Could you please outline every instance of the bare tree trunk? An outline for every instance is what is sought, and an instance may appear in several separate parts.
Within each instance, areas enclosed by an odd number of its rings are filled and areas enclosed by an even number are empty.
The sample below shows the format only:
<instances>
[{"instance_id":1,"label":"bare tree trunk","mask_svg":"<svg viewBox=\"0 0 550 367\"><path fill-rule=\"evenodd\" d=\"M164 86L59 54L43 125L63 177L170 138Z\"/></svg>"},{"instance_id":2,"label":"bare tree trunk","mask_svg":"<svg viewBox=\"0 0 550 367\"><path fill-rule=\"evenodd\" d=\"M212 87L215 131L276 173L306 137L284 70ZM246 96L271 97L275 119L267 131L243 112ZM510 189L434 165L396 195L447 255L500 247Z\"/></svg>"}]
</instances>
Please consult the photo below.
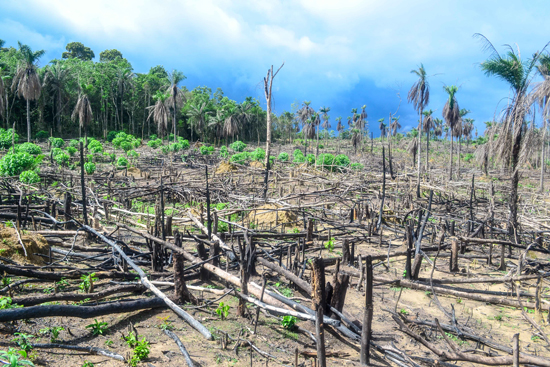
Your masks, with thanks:
<instances>
[{"instance_id":1,"label":"bare tree trunk","mask_svg":"<svg viewBox=\"0 0 550 367\"><path fill-rule=\"evenodd\" d=\"M459 134L458 139L458 159L457 166L458 164L457 173L457 178L460 179L460 170L461 152L461 137Z\"/></svg>"},{"instance_id":2,"label":"bare tree trunk","mask_svg":"<svg viewBox=\"0 0 550 367\"><path fill-rule=\"evenodd\" d=\"M27 98L26 102L27 120L27 133L28 139L27 137L27 142L30 142L31 134L30 114L30 102Z\"/></svg>"},{"instance_id":3,"label":"bare tree trunk","mask_svg":"<svg viewBox=\"0 0 550 367\"><path fill-rule=\"evenodd\" d=\"M426 166L425 168L427 173L429 170L429 145L430 133L428 128L427 133L427 141L426 158Z\"/></svg>"},{"instance_id":4,"label":"bare tree trunk","mask_svg":"<svg viewBox=\"0 0 550 367\"><path fill-rule=\"evenodd\" d=\"M541 162L540 183L540 192L541 194L544 190L544 178L545 158L545 145L546 135L547 129L546 120L543 120L543 134L541 150Z\"/></svg>"},{"instance_id":5,"label":"bare tree trunk","mask_svg":"<svg viewBox=\"0 0 550 367\"><path fill-rule=\"evenodd\" d=\"M449 180L452 180L452 169L453 149L453 135L451 130L451 141L450 158L450 162L449 167L450 171L449 176Z\"/></svg>"},{"instance_id":6,"label":"bare tree trunk","mask_svg":"<svg viewBox=\"0 0 550 367\"><path fill-rule=\"evenodd\" d=\"M418 149L417 156L418 154L417 171L417 197L420 198L420 185L421 163L421 142L422 130L423 120L422 118L423 106L420 106L419 112L419 116L420 120L419 119L418 140ZM390 118L390 122L391 124L391 120Z\"/></svg>"}]
</instances>

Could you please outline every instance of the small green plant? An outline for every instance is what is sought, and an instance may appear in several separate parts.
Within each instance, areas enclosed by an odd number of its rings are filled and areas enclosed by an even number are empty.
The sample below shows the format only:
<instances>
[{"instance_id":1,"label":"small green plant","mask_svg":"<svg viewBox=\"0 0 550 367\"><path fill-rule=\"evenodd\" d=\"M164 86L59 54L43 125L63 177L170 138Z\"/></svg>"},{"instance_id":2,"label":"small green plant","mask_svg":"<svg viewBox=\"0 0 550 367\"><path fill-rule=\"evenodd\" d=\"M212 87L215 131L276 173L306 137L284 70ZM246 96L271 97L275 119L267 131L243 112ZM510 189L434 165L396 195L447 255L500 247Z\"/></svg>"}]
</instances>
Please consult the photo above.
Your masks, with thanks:
<instances>
[{"instance_id":1,"label":"small green plant","mask_svg":"<svg viewBox=\"0 0 550 367\"><path fill-rule=\"evenodd\" d=\"M128 166L128 162L127 158L123 157L119 157L116 163L117 167L122 168L126 167Z\"/></svg>"},{"instance_id":2,"label":"small green plant","mask_svg":"<svg viewBox=\"0 0 550 367\"><path fill-rule=\"evenodd\" d=\"M71 157L72 157L76 154L77 150L78 149L72 146L68 146L66 150L70 156Z\"/></svg>"},{"instance_id":3,"label":"small green plant","mask_svg":"<svg viewBox=\"0 0 550 367\"><path fill-rule=\"evenodd\" d=\"M403 278L406 278L407 276L407 270L404 270L403 273Z\"/></svg>"},{"instance_id":4,"label":"small green plant","mask_svg":"<svg viewBox=\"0 0 550 367\"><path fill-rule=\"evenodd\" d=\"M99 335L104 335L109 331L108 324L107 322L99 322L97 319L93 319L96 321L92 324L89 324L84 328L91 329L92 335L96 336Z\"/></svg>"},{"instance_id":5,"label":"small green plant","mask_svg":"<svg viewBox=\"0 0 550 367\"><path fill-rule=\"evenodd\" d=\"M113 346L114 344L115 343L111 340L109 339L105 341L105 345L109 347Z\"/></svg>"},{"instance_id":6,"label":"small green plant","mask_svg":"<svg viewBox=\"0 0 550 367\"><path fill-rule=\"evenodd\" d=\"M34 335L21 333L16 333L14 334L15 338L13 340L25 354L22 356L27 359L29 353L32 349L33 348L30 342L30 338L34 338Z\"/></svg>"},{"instance_id":7,"label":"small green plant","mask_svg":"<svg viewBox=\"0 0 550 367\"><path fill-rule=\"evenodd\" d=\"M144 336L143 339L137 342L137 344L134 349L132 356L129 362L129 365L135 367L141 361L145 360L148 356L150 352L150 344L146 339Z\"/></svg>"},{"instance_id":8,"label":"small green plant","mask_svg":"<svg viewBox=\"0 0 550 367\"><path fill-rule=\"evenodd\" d=\"M224 320L228 317L229 313L230 306L228 305L226 305L222 302L220 302L218 308L216 309L216 313L219 315L222 320Z\"/></svg>"},{"instance_id":9,"label":"small green plant","mask_svg":"<svg viewBox=\"0 0 550 367\"><path fill-rule=\"evenodd\" d=\"M70 160L70 156L67 153L63 152L58 154L53 157L57 164L61 166L67 166Z\"/></svg>"},{"instance_id":10,"label":"small green plant","mask_svg":"<svg viewBox=\"0 0 550 367\"><path fill-rule=\"evenodd\" d=\"M47 328L40 329L40 333L43 334L49 335L50 337L50 341L53 343L57 341L59 336L60 331L65 330L63 327L45 327Z\"/></svg>"},{"instance_id":11,"label":"small green plant","mask_svg":"<svg viewBox=\"0 0 550 367\"><path fill-rule=\"evenodd\" d=\"M408 315L409 313L409 311L403 308L399 310L399 312L404 315Z\"/></svg>"},{"instance_id":12,"label":"small green plant","mask_svg":"<svg viewBox=\"0 0 550 367\"><path fill-rule=\"evenodd\" d=\"M214 147L213 146L209 146L203 145L199 148L200 153L203 155L210 155L214 151Z\"/></svg>"},{"instance_id":13,"label":"small green plant","mask_svg":"<svg viewBox=\"0 0 550 367\"><path fill-rule=\"evenodd\" d=\"M325 249L328 249L330 253L332 253L334 249L334 238L330 238L324 245Z\"/></svg>"},{"instance_id":14,"label":"small green plant","mask_svg":"<svg viewBox=\"0 0 550 367\"><path fill-rule=\"evenodd\" d=\"M87 175L93 175L96 169L96 165L95 164L91 162L88 162L84 164L84 169Z\"/></svg>"},{"instance_id":15,"label":"small green plant","mask_svg":"<svg viewBox=\"0 0 550 367\"><path fill-rule=\"evenodd\" d=\"M18 351L10 347L8 351L0 351L0 358L7 361L9 364L2 364L5 366L11 367L34 366L34 365L31 361L24 359L19 359L20 357L27 358L26 352L22 351Z\"/></svg>"},{"instance_id":16,"label":"small green plant","mask_svg":"<svg viewBox=\"0 0 550 367\"><path fill-rule=\"evenodd\" d=\"M499 314L500 315L497 315L493 318L497 321L503 321L503 316Z\"/></svg>"},{"instance_id":17,"label":"small green plant","mask_svg":"<svg viewBox=\"0 0 550 367\"><path fill-rule=\"evenodd\" d=\"M300 229L296 227L295 226L292 230L292 232L296 234L300 233Z\"/></svg>"},{"instance_id":18,"label":"small green plant","mask_svg":"<svg viewBox=\"0 0 550 367\"><path fill-rule=\"evenodd\" d=\"M235 141L234 143L230 144L230 147L233 151L238 152L243 152L247 145L241 141Z\"/></svg>"},{"instance_id":19,"label":"small green plant","mask_svg":"<svg viewBox=\"0 0 550 367\"><path fill-rule=\"evenodd\" d=\"M94 364L91 362L87 361L86 360L82 366L83 367L94 367Z\"/></svg>"},{"instance_id":20,"label":"small green plant","mask_svg":"<svg viewBox=\"0 0 550 367\"><path fill-rule=\"evenodd\" d=\"M281 322L283 327L288 330L293 330L297 322L297 318L294 316L286 315L288 316L283 316L282 322Z\"/></svg>"},{"instance_id":21,"label":"small green plant","mask_svg":"<svg viewBox=\"0 0 550 367\"><path fill-rule=\"evenodd\" d=\"M65 146L65 141L61 138L57 138L51 137L49 139L52 147L57 148L63 148L64 144Z\"/></svg>"},{"instance_id":22,"label":"small green plant","mask_svg":"<svg viewBox=\"0 0 550 367\"><path fill-rule=\"evenodd\" d=\"M281 152L278 157L278 160L282 162L287 162L289 159L289 154L285 152Z\"/></svg>"},{"instance_id":23,"label":"small green plant","mask_svg":"<svg viewBox=\"0 0 550 367\"><path fill-rule=\"evenodd\" d=\"M221 145L220 152L220 157L225 158L223 159L228 158L229 155L227 147L224 144L222 147Z\"/></svg>"},{"instance_id":24,"label":"small green plant","mask_svg":"<svg viewBox=\"0 0 550 367\"><path fill-rule=\"evenodd\" d=\"M8 297L0 296L0 310L3 309L5 309L18 308L23 307L16 304L12 304L12 300L11 297Z\"/></svg>"},{"instance_id":25,"label":"small green plant","mask_svg":"<svg viewBox=\"0 0 550 367\"><path fill-rule=\"evenodd\" d=\"M82 275L80 279L81 279L82 282L80 283L79 287L83 292L88 293L92 293L93 289L94 283L98 281L98 277L95 277L96 273L92 273L87 275Z\"/></svg>"},{"instance_id":26,"label":"small green plant","mask_svg":"<svg viewBox=\"0 0 550 367\"><path fill-rule=\"evenodd\" d=\"M19 176L19 180L24 183L31 184L39 183L40 181L40 177L35 171L31 170L26 170L28 171L23 171Z\"/></svg>"},{"instance_id":27,"label":"small green plant","mask_svg":"<svg viewBox=\"0 0 550 367\"><path fill-rule=\"evenodd\" d=\"M171 324L174 323L170 320L169 319L170 316L165 316L167 317L157 317L160 321L161 319L161 323L159 326L160 329L165 330L173 330L174 328L175 327Z\"/></svg>"},{"instance_id":28,"label":"small green plant","mask_svg":"<svg viewBox=\"0 0 550 367\"><path fill-rule=\"evenodd\" d=\"M129 332L128 336L123 336L123 338L130 348L135 348L138 343L138 336L132 331L130 332Z\"/></svg>"},{"instance_id":29,"label":"small green plant","mask_svg":"<svg viewBox=\"0 0 550 367\"><path fill-rule=\"evenodd\" d=\"M458 304L462 303L462 299L460 297L456 299L456 301Z\"/></svg>"},{"instance_id":30,"label":"small green plant","mask_svg":"<svg viewBox=\"0 0 550 367\"><path fill-rule=\"evenodd\" d=\"M534 334L531 338L531 339L533 342L537 342L541 340L541 338L539 336L535 335Z\"/></svg>"}]
</instances>

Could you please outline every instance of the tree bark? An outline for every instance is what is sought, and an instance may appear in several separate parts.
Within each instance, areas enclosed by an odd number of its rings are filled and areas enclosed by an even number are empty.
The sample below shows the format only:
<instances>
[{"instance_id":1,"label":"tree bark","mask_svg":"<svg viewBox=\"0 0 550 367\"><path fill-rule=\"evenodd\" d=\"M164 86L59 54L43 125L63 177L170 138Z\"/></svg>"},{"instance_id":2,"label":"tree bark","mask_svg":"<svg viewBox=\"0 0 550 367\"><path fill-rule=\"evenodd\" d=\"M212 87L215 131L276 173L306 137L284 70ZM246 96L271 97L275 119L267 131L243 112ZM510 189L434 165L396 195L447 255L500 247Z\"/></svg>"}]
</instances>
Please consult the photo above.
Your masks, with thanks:
<instances>
[{"instance_id":1,"label":"tree bark","mask_svg":"<svg viewBox=\"0 0 550 367\"><path fill-rule=\"evenodd\" d=\"M325 304L325 277L324 264L321 258L313 258L311 263L312 269L312 302L313 308L316 312L316 329L317 351L318 367L326 367L326 362L324 330L323 320Z\"/></svg>"}]
</instances>

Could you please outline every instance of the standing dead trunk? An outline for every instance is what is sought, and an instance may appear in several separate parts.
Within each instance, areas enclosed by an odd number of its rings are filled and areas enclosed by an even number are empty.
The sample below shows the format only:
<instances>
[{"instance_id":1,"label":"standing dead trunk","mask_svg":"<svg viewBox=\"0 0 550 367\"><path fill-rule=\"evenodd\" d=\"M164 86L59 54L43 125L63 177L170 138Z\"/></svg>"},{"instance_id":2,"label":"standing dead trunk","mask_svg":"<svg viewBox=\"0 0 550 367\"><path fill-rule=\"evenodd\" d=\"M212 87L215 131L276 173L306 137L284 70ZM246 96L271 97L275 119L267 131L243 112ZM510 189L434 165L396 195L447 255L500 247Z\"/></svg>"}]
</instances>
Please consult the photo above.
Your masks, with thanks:
<instances>
[{"instance_id":1,"label":"standing dead trunk","mask_svg":"<svg viewBox=\"0 0 550 367\"><path fill-rule=\"evenodd\" d=\"M361 339L360 361L362 365L368 366L370 361L370 343L372 336L372 329L371 331L373 314L373 276L372 257L368 254L366 261L366 273L365 296L365 307L363 317L363 325Z\"/></svg>"},{"instance_id":2,"label":"standing dead trunk","mask_svg":"<svg viewBox=\"0 0 550 367\"><path fill-rule=\"evenodd\" d=\"M450 155L450 159L449 170L450 170L449 175L449 179L451 182L452 178L452 171L453 161L452 163L453 157L453 134L451 129L451 144Z\"/></svg>"},{"instance_id":3,"label":"standing dead trunk","mask_svg":"<svg viewBox=\"0 0 550 367\"><path fill-rule=\"evenodd\" d=\"M540 182L540 186L539 191L541 194L544 190L544 181L545 161L545 145L547 129L547 125L546 119L543 123L543 136L541 146L541 163Z\"/></svg>"},{"instance_id":4,"label":"standing dead trunk","mask_svg":"<svg viewBox=\"0 0 550 367\"><path fill-rule=\"evenodd\" d=\"M325 304L325 277L324 264L321 258L313 258L311 263L312 269L312 298L313 308L316 312L316 331L317 349L318 367L326 367L326 361L324 337L324 329L323 320Z\"/></svg>"}]
</instances>

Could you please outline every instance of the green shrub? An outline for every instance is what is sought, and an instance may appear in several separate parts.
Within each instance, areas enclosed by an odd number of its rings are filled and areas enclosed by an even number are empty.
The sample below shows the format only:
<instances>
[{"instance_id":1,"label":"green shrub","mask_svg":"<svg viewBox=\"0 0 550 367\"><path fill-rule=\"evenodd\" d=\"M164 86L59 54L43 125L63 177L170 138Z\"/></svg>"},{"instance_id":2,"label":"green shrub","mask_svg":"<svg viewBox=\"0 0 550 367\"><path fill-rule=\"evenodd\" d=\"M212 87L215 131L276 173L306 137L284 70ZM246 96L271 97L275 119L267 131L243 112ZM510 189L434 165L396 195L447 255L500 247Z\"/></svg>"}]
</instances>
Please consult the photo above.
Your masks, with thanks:
<instances>
[{"instance_id":1,"label":"green shrub","mask_svg":"<svg viewBox=\"0 0 550 367\"><path fill-rule=\"evenodd\" d=\"M316 160L315 155L313 154L307 154L307 156L305 158L308 164L311 165L315 164Z\"/></svg>"},{"instance_id":2,"label":"green shrub","mask_svg":"<svg viewBox=\"0 0 550 367\"><path fill-rule=\"evenodd\" d=\"M124 157L119 157L117 161L117 167L127 167L128 165L128 160Z\"/></svg>"},{"instance_id":3,"label":"green shrub","mask_svg":"<svg viewBox=\"0 0 550 367\"><path fill-rule=\"evenodd\" d=\"M319 149L324 149L324 145L323 144L319 144Z\"/></svg>"},{"instance_id":4,"label":"green shrub","mask_svg":"<svg viewBox=\"0 0 550 367\"><path fill-rule=\"evenodd\" d=\"M88 162L84 164L84 169L87 175L93 175L93 174L96 170L96 166L95 164L91 162Z\"/></svg>"},{"instance_id":5,"label":"green shrub","mask_svg":"<svg viewBox=\"0 0 550 367\"><path fill-rule=\"evenodd\" d=\"M5 130L0 128L0 148L3 149L7 149L11 147L12 145L12 139L16 143L17 143L19 139L19 135L16 133L14 133L13 129L11 129Z\"/></svg>"},{"instance_id":6,"label":"green shrub","mask_svg":"<svg viewBox=\"0 0 550 367\"><path fill-rule=\"evenodd\" d=\"M341 167L347 167L350 165L350 161L349 157L343 154L340 154L335 157L336 166L337 165Z\"/></svg>"},{"instance_id":7,"label":"green shrub","mask_svg":"<svg viewBox=\"0 0 550 367\"><path fill-rule=\"evenodd\" d=\"M293 330L298 320L297 319L295 316L291 316L287 315L288 316L283 316L282 325L285 329L289 330Z\"/></svg>"},{"instance_id":8,"label":"green shrub","mask_svg":"<svg viewBox=\"0 0 550 367\"><path fill-rule=\"evenodd\" d=\"M94 139L88 144L88 149L92 154L101 153L102 153L104 148L103 147L102 143Z\"/></svg>"},{"instance_id":9,"label":"green shrub","mask_svg":"<svg viewBox=\"0 0 550 367\"><path fill-rule=\"evenodd\" d=\"M47 131L42 130L37 133L36 134L36 139L42 141L46 141L44 140L48 139L49 135Z\"/></svg>"},{"instance_id":10,"label":"green shrub","mask_svg":"<svg viewBox=\"0 0 550 367\"><path fill-rule=\"evenodd\" d=\"M71 157L73 157L76 153L78 151L77 148L76 148L72 146L68 146L66 150Z\"/></svg>"},{"instance_id":11,"label":"green shrub","mask_svg":"<svg viewBox=\"0 0 550 367\"><path fill-rule=\"evenodd\" d=\"M190 146L189 140L178 137L179 145L180 143L180 148L181 150L185 150L189 148Z\"/></svg>"},{"instance_id":12,"label":"green shrub","mask_svg":"<svg viewBox=\"0 0 550 367\"><path fill-rule=\"evenodd\" d=\"M293 163L299 163L297 164L305 163L307 158L302 155L296 155L294 158Z\"/></svg>"},{"instance_id":13,"label":"green shrub","mask_svg":"<svg viewBox=\"0 0 550 367\"><path fill-rule=\"evenodd\" d=\"M322 153L324 154L320 154L317 158L317 166L328 170L334 170L335 161L335 157L332 154L328 153Z\"/></svg>"},{"instance_id":14,"label":"green shrub","mask_svg":"<svg viewBox=\"0 0 550 367\"><path fill-rule=\"evenodd\" d=\"M169 146L167 145L163 146L161 148L162 153L166 155L170 152Z\"/></svg>"},{"instance_id":15,"label":"green shrub","mask_svg":"<svg viewBox=\"0 0 550 367\"><path fill-rule=\"evenodd\" d=\"M4 156L0 161L0 175L5 176L13 176L20 175L24 171L31 170L35 168L42 160L42 155L36 158L25 152L19 152L17 153L9 153Z\"/></svg>"},{"instance_id":16,"label":"green shrub","mask_svg":"<svg viewBox=\"0 0 550 367\"><path fill-rule=\"evenodd\" d=\"M174 139L174 134L172 133L170 133L168 137L168 141L173 141Z\"/></svg>"},{"instance_id":17,"label":"green shrub","mask_svg":"<svg viewBox=\"0 0 550 367\"><path fill-rule=\"evenodd\" d=\"M470 162L473 158L474 160L474 154L470 153L466 153L468 154L465 154L463 158L465 160L463 161Z\"/></svg>"},{"instance_id":18,"label":"green shrub","mask_svg":"<svg viewBox=\"0 0 550 367\"><path fill-rule=\"evenodd\" d=\"M116 158L116 154L115 153L111 153L105 152L103 154L104 157L108 157L109 162L111 163L115 162Z\"/></svg>"},{"instance_id":19,"label":"green shrub","mask_svg":"<svg viewBox=\"0 0 550 367\"><path fill-rule=\"evenodd\" d=\"M40 182L40 178L39 176L35 171L31 170L26 170L28 171L23 171L19 176L19 180L24 183L31 184L38 183Z\"/></svg>"},{"instance_id":20,"label":"green shrub","mask_svg":"<svg viewBox=\"0 0 550 367\"><path fill-rule=\"evenodd\" d=\"M149 140L147 144L147 145L153 149L156 149L162 145L162 141L161 139L157 139L155 140Z\"/></svg>"},{"instance_id":21,"label":"green shrub","mask_svg":"<svg viewBox=\"0 0 550 367\"><path fill-rule=\"evenodd\" d=\"M296 158L298 156L303 156L303 152L299 149L295 149L293 153L293 157Z\"/></svg>"},{"instance_id":22,"label":"green shrub","mask_svg":"<svg viewBox=\"0 0 550 367\"><path fill-rule=\"evenodd\" d=\"M214 147L213 146L209 146L203 145L199 148L201 154L204 155L209 155L214 151Z\"/></svg>"},{"instance_id":23,"label":"green shrub","mask_svg":"<svg viewBox=\"0 0 550 367\"><path fill-rule=\"evenodd\" d=\"M51 146L55 148L63 148L65 144L65 142L62 138L58 138L50 137Z\"/></svg>"},{"instance_id":24,"label":"green shrub","mask_svg":"<svg viewBox=\"0 0 550 367\"><path fill-rule=\"evenodd\" d=\"M221 145L220 152L220 157L225 158L227 158L229 155L227 147L224 144L222 147Z\"/></svg>"},{"instance_id":25,"label":"green shrub","mask_svg":"<svg viewBox=\"0 0 550 367\"><path fill-rule=\"evenodd\" d=\"M37 145L29 142L25 142L25 143L18 145L17 145L15 150L18 152L26 152L32 155L38 155L42 153L42 152L41 148Z\"/></svg>"},{"instance_id":26,"label":"green shrub","mask_svg":"<svg viewBox=\"0 0 550 367\"><path fill-rule=\"evenodd\" d=\"M125 152L131 150L132 148L136 148L140 146L141 142L141 140L134 137L133 135L127 134L123 132L119 132L116 136L112 141L113 146L118 149L123 149Z\"/></svg>"},{"instance_id":27,"label":"green shrub","mask_svg":"<svg viewBox=\"0 0 550 367\"><path fill-rule=\"evenodd\" d=\"M352 163L350 167L352 168L350 169L357 170L362 170L364 168L363 164L359 163Z\"/></svg>"},{"instance_id":28,"label":"green shrub","mask_svg":"<svg viewBox=\"0 0 550 367\"><path fill-rule=\"evenodd\" d=\"M128 157L135 159L137 159L139 156L139 152L138 154L135 150L131 150L127 152Z\"/></svg>"},{"instance_id":29,"label":"green shrub","mask_svg":"<svg viewBox=\"0 0 550 367\"><path fill-rule=\"evenodd\" d=\"M233 151L238 152L243 152L247 145L241 141L235 141L234 143L230 144L230 147Z\"/></svg>"},{"instance_id":30,"label":"green shrub","mask_svg":"<svg viewBox=\"0 0 550 367\"><path fill-rule=\"evenodd\" d=\"M73 139L72 138L69 142L69 146L74 148L79 149L79 142L80 144L79 140Z\"/></svg>"},{"instance_id":31,"label":"green shrub","mask_svg":"<svg viewBox=\"0 0 550 367\"><path fill-rule=\"evenodd\" d=\"M66 166L69 162L70 161L70 157L67 153L63 152L58 154L53 157L54 159L57 163L58 164L62 166Z\"/></svg>"},{"instance_id":32,"label":"green shrub","mask_svg":"<svg viewBox=\"0 0 550 367\"><path fill-rule=\"evenodd\" d=\"M106 141L107 140L108 142L112 142L116 137L119 132L120 131L109 131L107 135Z\"/></svg>"},{"instance_id":33,"label":"green shrub","mask_svg":"<svg viewBox=\"0 0 550 367\"><path fill-rule=\"evenodd\" d=\"M250 156L253 161L263 161L265 158L266 153L264 149L258 147L257 149L252 152Z\"/></svg>"},{"instance_id":34,"label":"green shrub","mask_svg":"<svg viewBox=\"0 0 550 367\"><path fill-rule=\"evenodd\" d=\"M157 140L158 137L157 134L153 134L149 136L149 140Z\"/></svg>"},{"instance_id":35,"label":"green shrub","mask_svg":"<svg viewBox=\"0 0 550 367\"><path fill-rule=\"evenodd\" d=\"M285 152L281 152L278 157L278 160L284 162L288 161L289 159L289 154Z\"/></svg>"},{"instance_id":36,"label":"green shrub","mask_svg":"<svg viewBox=\"0 0 550 367\"><path fill-rule=\"evenodd\" d=\"M240 152L242 153L237 153L231 156L231 157L230 161L234 163L240 164L244 164L250 159L249 155L251 155L247 152Z\"/></svg>"}]
</instances>

